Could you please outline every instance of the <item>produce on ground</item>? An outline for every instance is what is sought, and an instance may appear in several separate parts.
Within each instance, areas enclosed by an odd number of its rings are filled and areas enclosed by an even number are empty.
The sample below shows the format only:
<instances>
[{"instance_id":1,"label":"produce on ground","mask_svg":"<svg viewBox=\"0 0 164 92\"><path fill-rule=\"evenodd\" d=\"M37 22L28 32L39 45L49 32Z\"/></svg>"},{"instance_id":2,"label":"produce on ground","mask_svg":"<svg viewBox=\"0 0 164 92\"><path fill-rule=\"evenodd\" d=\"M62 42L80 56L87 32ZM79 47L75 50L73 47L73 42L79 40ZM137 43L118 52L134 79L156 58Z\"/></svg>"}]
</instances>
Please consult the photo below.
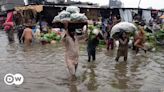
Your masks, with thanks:
<instances>
[{"instance_id":1,"label":"produce on ground","mask_svg":"<svg viewBox=\"0 0 164 92\"><path fill-rule=\"evenodd\" d=\"M52 33L43 34L41 38L42 41L45 41L50 43L51 41L55 41L59 42L61 39L61 35L59 33L51 32Z\"/></svg>"}]
</instances>

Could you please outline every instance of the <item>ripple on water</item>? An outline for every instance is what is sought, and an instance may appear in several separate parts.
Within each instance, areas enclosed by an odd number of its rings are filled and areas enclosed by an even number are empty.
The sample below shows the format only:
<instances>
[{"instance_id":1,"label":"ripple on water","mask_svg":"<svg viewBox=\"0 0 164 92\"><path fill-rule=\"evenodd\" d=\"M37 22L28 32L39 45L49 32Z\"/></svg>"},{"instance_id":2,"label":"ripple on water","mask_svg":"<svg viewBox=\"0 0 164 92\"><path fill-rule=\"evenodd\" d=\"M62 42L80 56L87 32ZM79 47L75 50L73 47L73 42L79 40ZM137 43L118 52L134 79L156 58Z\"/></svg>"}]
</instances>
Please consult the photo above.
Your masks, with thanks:
<instances>
[{"instance_id":1,"label":"ripple on water","mask_svg":"<svg viewBox=\"0 0 164 92\"><path fill-rule=\"evenodd\" d=\"M83 46L82 47L80 52L79 65L77 72L77 81L73 82L69 80L69 73L66 66L64 59L64 50L63 46L54 46L48 45L44 46L38 45L34 45L28 48L23 48L25 46L19 45L17 41L12 44L8 44L5 33L0 31L0 42L4 44L0 44L0 53L4 53L0 57L0 77L3 78L6 73L15 73L20 72L25 78L25 82L19 87L6 86L1 80L0 83L3 87L0 88L0 92L58 92L133 92L131 91L138 92L150 92L154 89L155 90L163 88L164 82L164 54L163 56L164 51L156 52L153 53L149 52L145 55L135 56L133 51L129 50L129 55L128 60L129 61L125 62L120 59L120 62L115 62L114 58L116 54L116 50L107 52L104 48L97 51L97 61L88 63L87 60L87 53L85 49L87 47Z\"/></svg>"}]
</instances>

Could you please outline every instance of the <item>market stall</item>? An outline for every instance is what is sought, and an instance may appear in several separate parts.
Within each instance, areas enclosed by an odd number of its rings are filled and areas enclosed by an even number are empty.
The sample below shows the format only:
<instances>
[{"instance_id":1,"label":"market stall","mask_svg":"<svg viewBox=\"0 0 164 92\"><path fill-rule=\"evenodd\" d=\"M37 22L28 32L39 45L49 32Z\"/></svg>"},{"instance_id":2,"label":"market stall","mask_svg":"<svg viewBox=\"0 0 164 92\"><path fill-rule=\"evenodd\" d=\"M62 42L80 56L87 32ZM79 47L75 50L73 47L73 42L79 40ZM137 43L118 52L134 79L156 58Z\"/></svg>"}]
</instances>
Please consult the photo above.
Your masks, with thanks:
<instances>
[{"instance_id":1,"label":"market stall","mask_svg":"<svg viewBox=\"0 0 164 92\"><path fill-rule=\"evenodd\" d=\"M48 43L53 43L55 42L56 44L56 40L58 42L61 40L63 31L60 31L63 29L65 31L75 31L75 33L78 29L78 32L80 28L81 29L85 26L83 25L87 25L87 16L86 18L85 14L81 14L80 11L80 9L78 7L74 6L70 6L66 8L67 9L62 11L56 16L55 16L52 22L54 26L53 25L54 29L53 27L50 32L42 35L41 40L43 44Z\"/></svg>"},{"instance_id":2,"label":"market stall","mask_svg":"<svg viewBox=\"0 0 164 92\"><path fill-rule=\"evenodd\" d=\"M16 10L15 15L15 20L17 23L18 24L23 24L29 22L29 19L33 25L34 23L35 25L37 18L37 14L41 12L43 9L43 5L28 5L30 6L16 7L15 8L15 12Z\"/></svg>"}]
</instances>

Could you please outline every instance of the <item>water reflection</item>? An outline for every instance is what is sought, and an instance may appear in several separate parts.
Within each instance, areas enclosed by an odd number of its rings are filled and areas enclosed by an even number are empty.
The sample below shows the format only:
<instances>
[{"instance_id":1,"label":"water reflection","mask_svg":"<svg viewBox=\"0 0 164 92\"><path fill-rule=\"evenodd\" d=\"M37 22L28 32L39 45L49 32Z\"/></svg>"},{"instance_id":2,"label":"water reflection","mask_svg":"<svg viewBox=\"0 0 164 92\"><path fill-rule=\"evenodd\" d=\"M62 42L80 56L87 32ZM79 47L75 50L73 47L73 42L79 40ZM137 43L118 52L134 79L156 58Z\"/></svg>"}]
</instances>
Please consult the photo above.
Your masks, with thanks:
<instances>
[{"instance_id":1,"label":"water reflection","mask_svg":"<svg viewBox=\"0 0 164 92\"><path fill-rule=\"evenodd\" d=\"M96 90L98 86L97 84L96 77L95 79L96 75L94 69L94 65L92 63L89 67L90 71L89 75L88 73L89 77L89 81L87 85L88 90L92 91Z\"/></svg>"},{"instance_id":2,"label":"water reflection","mask_svg":"<svg viewBox=\"0 0 164 92\"><path fill-rule=\"evenodd\" d=\"M158 52L151 53L149 52L144 56L140 56L136 57L130 49L129 52L128 62L121 62L117 63L113 60L116 54L116 50L106 52L106 49L99 49L97 52L97 61L89 63L85 60L87 59L86 49L81 49L80 54L79 62L79 66L77 72L77 81L72 81L68 80L68 76L69 72L67 72L67 68L64 59L64 50L63 46L59 45L45 45L43 46L39 44L34 44L30 47L25 48L23 45L19 45L17 41L15 43L9 44L4 32L0 32L0 54L1 52L0 59L0 78L3 78L5 74L10 73L22 73L25 78L25 83L18 88L14 88L13 86L8 86L0 79L1 88L0 86L0 92L159 92L157 91L145 91L151 89L159 89L164 88L164 59L164 52L163 48Z\"/></svg>"},{"instance_id":3,"label":"water reflection","mask_svg":"<svg viewBox=\"0 0 164 92\"><path fill-rule=\"evenodd\" d=\"M138 57L139 58L135 58L134 56L134 61L132 63L130 67L130 75L131 75L129 79L130 79L129 85L131 89L133 89L137 90L138 89L139 90L142 86L143 83L142 83L145 76L142 72L143 70L144 72L144 68L142 71L138 70L146 67L146 66L149 62L148 63L147 58L142 58L142 59Z\"/></svg>"},{"instance_id":4,"label":"water reflection","mask_svg":"<svg viewBox=\"0 0 164 92\"><path fill-rule=\"evenodd\" d=\"M69 87L70 92L78 92L76 81L74 81L70 80Z\"/></svg>"},{"instance_id":5,"label":"water reflection","mask_svg":"<svg viewBox=\"0 0 164 92\"><path fill-rule=\"evenodd\" d=\"M127 76L126 77L127 73L127 62L120 62L115 65L116 72L114 73L115 75L116 80L113 81L115 82L111 85L115 88L120 89L128 89L128 82L129 80Z\"/></svg>"},{"instance_id":6,"label":"water reflection","mask_svg":"<svg viewBox=\"0 0 164 92\"><path fill-rule=\"evenodd\" d=\"M82 76L82 82L87 81L86 86L89 91L96 91L98 87L97 81L96 78L95 70L93 70L97 67L96 66L94 62L89 62L91 63L88 63L87 67Z\"/></svg>"}]
</instances>

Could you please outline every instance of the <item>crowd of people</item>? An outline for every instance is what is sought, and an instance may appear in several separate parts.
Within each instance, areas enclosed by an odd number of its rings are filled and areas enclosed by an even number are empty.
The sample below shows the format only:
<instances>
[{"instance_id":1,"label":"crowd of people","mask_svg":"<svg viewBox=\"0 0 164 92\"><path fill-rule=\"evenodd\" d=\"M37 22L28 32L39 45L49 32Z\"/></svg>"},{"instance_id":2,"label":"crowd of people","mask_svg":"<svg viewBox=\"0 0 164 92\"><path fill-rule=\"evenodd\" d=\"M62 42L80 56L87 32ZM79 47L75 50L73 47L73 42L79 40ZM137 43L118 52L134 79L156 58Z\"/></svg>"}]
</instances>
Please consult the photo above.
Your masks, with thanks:
<instances>
[{"instance_id":1,"label":"crowd of people","mask_svg":"<svg viewBox=\"0 0 164 92\"><path fill-rule=\"evenodd\" d=\"M87 28L82 30L82 33L84 33L80 36L78 36L74 30L69 30L65 29L64 34L62 41L63 42L66 49L65 54L65 60L69 71L71 75L75 77L75 74L78 66L79 50L79 44L78 40L82 39L86 39L87 44L88 62L95 61L96 59L96 47L98 46L99 42L99 40L103 38L106 43L107 50L111 49L112 51L115 47L115 41L117 41L110 36L112 28L114 25L120 22L116 17L113 17L113 20L109 22L106 26L106 29L103 33L102 30L103 30L101 26L99 30L98 29L94 29L89 31L89 34L88 31L89 29ZM30 46L34 38L36 39L40 37L41 35L49 32L48 27L48 23L44 21L36 23L35 30L34 30L33 26L29 25L31 24L31 21L27 21L29 22L27 23L22 26L18 28L16 28L17 32L18 39L20 44L22 43L26 45L26 46ZM147 50L147 49L145 45L144 44L146 41L145 30L150 29L154 32L159 31L157 30L164 29L164 26L162 26L162 28L159 26L159 22L154 21L150 21L149 25L146 28L144 22L138 23L140 22L136 22L133 24L136 24L138 29L137 33L132 36L133 38L132 42L133 48L136 52L136 54L140 52L139 51L140 49L144 51L146 54ZM122 56L124 57L124 61L127 61L128 59L128 52L129 46L130 34L124 31L122 31L119 35L119 39L117 39L119 42L119 44L116 57L115 59L118 63L120 57ZM14 27L15 26L7 24L9 25L4 25L4 30L6 31L8 38L9 42L13 42L14 40ZM96 22L94 21L92 25L95 26L97 26ZM66 22L64 26L68 26Z\"/></svg>"}]
</instances>

